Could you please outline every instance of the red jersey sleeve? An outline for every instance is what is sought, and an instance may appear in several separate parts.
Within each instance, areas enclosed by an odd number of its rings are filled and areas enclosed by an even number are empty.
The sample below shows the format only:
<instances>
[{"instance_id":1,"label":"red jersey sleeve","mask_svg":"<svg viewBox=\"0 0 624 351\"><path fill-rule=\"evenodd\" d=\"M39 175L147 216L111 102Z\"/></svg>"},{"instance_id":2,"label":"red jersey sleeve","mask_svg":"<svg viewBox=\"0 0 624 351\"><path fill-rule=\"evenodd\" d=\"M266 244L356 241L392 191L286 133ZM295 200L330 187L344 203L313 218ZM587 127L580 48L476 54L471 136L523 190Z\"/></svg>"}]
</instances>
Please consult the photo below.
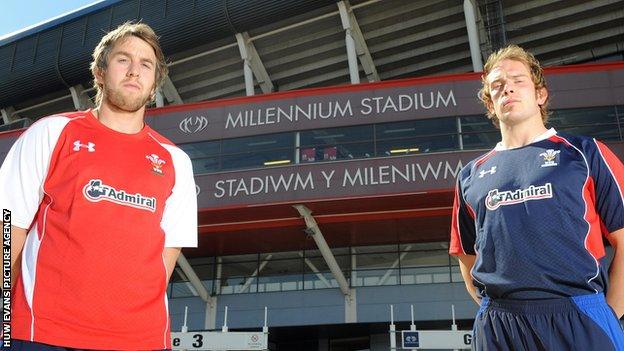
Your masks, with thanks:
<instances>
[{"instance_id":1,"label":"red jersey sleeve","mask_svg":"<svg viewBox=\"0 0 624 351\"><path fill-rule=\"evenodd\" d=\"M457 255L466 254L475 255L474 247L476 236L474 216L474 213L465 200L462 193L461 184L461 172L455 189L455 194L452 215L451 229L449 251L450 255Z\"/></svg>"}]
</instances>

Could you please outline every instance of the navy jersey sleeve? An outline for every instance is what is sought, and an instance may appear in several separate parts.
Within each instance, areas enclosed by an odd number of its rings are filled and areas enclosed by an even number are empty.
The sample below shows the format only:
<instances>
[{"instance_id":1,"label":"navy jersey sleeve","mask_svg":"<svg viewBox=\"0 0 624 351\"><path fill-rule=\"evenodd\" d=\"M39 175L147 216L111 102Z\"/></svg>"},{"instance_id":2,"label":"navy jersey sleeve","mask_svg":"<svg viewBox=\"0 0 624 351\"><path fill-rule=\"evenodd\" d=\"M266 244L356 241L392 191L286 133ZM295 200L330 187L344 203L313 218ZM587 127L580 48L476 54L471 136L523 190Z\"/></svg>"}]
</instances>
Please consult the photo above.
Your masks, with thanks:
<instances>
[{"instance_id":1,"label":"navy jersey sleeve","mask_svg":"<svg viewBox=\"0 0 624 351\"><path fill-rule=\"evenodd\" d=\"M624 227L624 166L615 154L602 143L592 139L591 144L586 147L586 153L590 168L590 176L594 184L595 199L594 200L595 207L607 234L615 231Z\"/></svg>"},{"instance_id":2,"label":"navy jersey sleeve","mask_svg":"<svg viewBox=\"0 0 624 351\"><path fill-rule=\"evenodd\" d=\"M464 254L475 255L474 247L476 238L475 221L475 217L474 212L466 202L463 195L462 182L464 172L462 171L459 175L455 190L454 202L452 214L451 233L449 252L452 255L459 255Z\"/></svg>"}]
</instances>

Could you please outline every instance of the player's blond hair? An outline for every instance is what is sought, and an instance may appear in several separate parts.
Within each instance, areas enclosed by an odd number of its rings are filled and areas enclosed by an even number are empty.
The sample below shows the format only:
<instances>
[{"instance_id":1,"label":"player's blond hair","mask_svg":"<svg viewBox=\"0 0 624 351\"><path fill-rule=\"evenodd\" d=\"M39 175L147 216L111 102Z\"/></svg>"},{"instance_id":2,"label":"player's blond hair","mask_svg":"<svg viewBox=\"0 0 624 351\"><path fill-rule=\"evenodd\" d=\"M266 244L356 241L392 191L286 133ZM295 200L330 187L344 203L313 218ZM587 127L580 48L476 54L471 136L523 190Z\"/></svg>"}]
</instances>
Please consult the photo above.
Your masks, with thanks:
<instances>
[{"instance_id":1,"label":"player's blond hair","mask_svg":"<svg viewBox=\"0 0 624 351\"><path fill-rule=\"evenodd\" d=\"M522 62L529 69L536 91L543 89L547 89L547 85L543 73L543 69L534 55L519 46L512 44L497 51L491 54L484 66L483 73L481 77L482 83L482 87L478 93L479 98L485 106L487 111L487 116L495 126L499 127L499 121L497 116L487 108L492 105L492 100L488 83L486 79L488 74L495 68L498 63L506 59ZM543 124L547 124L549 112L548 110L549 96L547 96L545 102L539 106Z\"/></svg>"},{"instance_id":2,"label":"player's blond hair","mask_svg":"<svg viewBox=\"0 0 624 351\"><path fill-rule=\"evenodd\" d=\"M94 78L93 86L96 91L95 104L99 107L102 101L103 95L103 86L95 78L97 72L101 73L105 72L108 66L108 61L110 53L115 45L119 42L130 36L136 37L144 41L151 46L154 51L156 59L154 91L161 86L168 73L168 69L165 58L159 43L159 38L150 26L143 23L125 22L104 36L94 50L92 55L93 59L90 65L91 72Z\"/></svg>"}]
</instances>

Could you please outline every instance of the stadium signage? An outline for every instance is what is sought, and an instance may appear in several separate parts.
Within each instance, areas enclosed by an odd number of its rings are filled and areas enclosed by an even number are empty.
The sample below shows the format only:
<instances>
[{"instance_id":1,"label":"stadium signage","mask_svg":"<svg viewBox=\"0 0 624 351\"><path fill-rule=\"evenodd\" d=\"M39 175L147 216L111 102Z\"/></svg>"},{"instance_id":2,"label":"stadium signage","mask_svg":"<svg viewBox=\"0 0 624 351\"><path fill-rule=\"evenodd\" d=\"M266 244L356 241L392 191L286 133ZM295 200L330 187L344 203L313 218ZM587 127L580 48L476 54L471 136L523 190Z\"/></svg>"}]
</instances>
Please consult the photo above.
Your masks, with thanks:
<instances>
[{"instance_id":1,"label":"stadium signage","mask_svg":"<svg viewBox=\"0 0 624 351\"><path fill-rule=\"evenodd\" d=\"M270 94L183 105L174 105L148 111L147 123L175 143L181 143L232 138L254 135L366 124L455 116L483 115L485 111L477 96L481 85L478 73L410 79L279 92ZM624 69L599 71L576 68L576 71L554 70L547 71L550 94L556 96L550 108L557 109L619 105L623 103L624 85L617 83L624 80ZM587 89L578 89L578 81L584 81Z\"/></svg>"},{"instance_id":2,"label":"stadium signage","mask_svg":"<svg viewBox=\"0 0 624 351\"><path fill-rule=\"evenodd\" d=\"M290 92L211 103L205 103L148 111L147 121L150 125L175 143L181 143L239 137L262 134L301 130L357 125L384 122L420 119L459 115L483 114L483 109L476 97L479 81L460 80L424 84L410 84L403 82L396 86L391 84L379 85L371 84L359 86L354 91L349 87L338 87L297 92Z\"/></svg>"},{"instance_id":3,"label":"stadium signage","mask_svg":"<svg viewBox=\"0 0 624 351\"><path fill-rule=\"evenodd\" d=\"M401 334L402 348L407 350L430 349L470 349L472 342L472 331L464 330L466 331L454 330L447 331L441 330L424 330L420 331L402 331Z\"/></svg>"},{"instance_id":4,"label":"stadium signage","mask_svg":"<svg viewBox=\"0 0 624 351\"><path fill-rule=\"evenodd\" d=\"M482 152L455 152L417 155L309 164L265 169L228 172L200 175L196 177L196 182L202 190L198 198L199 208L211 208L235 205L263 204L281 202L387 194L422 192L445 189L453 189L460 169L472 159L478 156Z\"/></svg>"},{"instance_id":5,"label":"stadium signage","mask_svg":"<svg viewBox=\"0 0 624 351\"><path fill-rule=\"evenodd\" d=\"M251 109L229 112L226 119L225 129L236 128L246 128L270 124L289 123L296 123L303 119L311 120L324 119L347 118L358 116L381 115L389 112L398 113L410 111L414 112L420 109L428 110L433 108L437 109L441 107L458 106L452 90L442 92L439 90L426 93L403 94L384 96L364 97L357 101L348 100L344 101L336 101L316 102L304 104L293 104L282 107L278 105L255 109Z\"/></svg>"}]
</instances>

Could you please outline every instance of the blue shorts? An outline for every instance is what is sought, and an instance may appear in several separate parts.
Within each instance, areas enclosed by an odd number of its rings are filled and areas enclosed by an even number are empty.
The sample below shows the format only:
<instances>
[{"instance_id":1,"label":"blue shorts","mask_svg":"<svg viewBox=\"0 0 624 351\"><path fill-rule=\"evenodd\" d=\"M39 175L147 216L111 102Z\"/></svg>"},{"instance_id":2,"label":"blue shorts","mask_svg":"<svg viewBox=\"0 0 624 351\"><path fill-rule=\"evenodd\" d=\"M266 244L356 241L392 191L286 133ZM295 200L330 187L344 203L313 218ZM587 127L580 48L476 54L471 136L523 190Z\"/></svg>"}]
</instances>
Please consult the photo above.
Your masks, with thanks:
<instances>
[{"instance_id":1,"label":"blue shorts","mask_svg":"<svg viewBox=\"0 0 624 351\"><path fill-rule=\"evenodd\" d=\"M568 298L541 300L508 300L483 298L482 303L475 320L473 331L473 350L485 351L526 350L534 351L545 350L561 350L606 351L611 350L624 351L624 333L617 317L606 301L604 294L596 294L576 296Z\"/></svg>"},{"instance_id":2,"label":"blue shorts","mask_svg":"<svg viewBox=\"0 0 624 351\"><path fill-rule=\"evenodd\" d=\"M91 350L63 347L44 344L36 342L12 339L11 342L11 346L10 350L13 351L91 351ZM8 348L2 348L2 351L9 350Z\"/></svg>"}]
</instances>

